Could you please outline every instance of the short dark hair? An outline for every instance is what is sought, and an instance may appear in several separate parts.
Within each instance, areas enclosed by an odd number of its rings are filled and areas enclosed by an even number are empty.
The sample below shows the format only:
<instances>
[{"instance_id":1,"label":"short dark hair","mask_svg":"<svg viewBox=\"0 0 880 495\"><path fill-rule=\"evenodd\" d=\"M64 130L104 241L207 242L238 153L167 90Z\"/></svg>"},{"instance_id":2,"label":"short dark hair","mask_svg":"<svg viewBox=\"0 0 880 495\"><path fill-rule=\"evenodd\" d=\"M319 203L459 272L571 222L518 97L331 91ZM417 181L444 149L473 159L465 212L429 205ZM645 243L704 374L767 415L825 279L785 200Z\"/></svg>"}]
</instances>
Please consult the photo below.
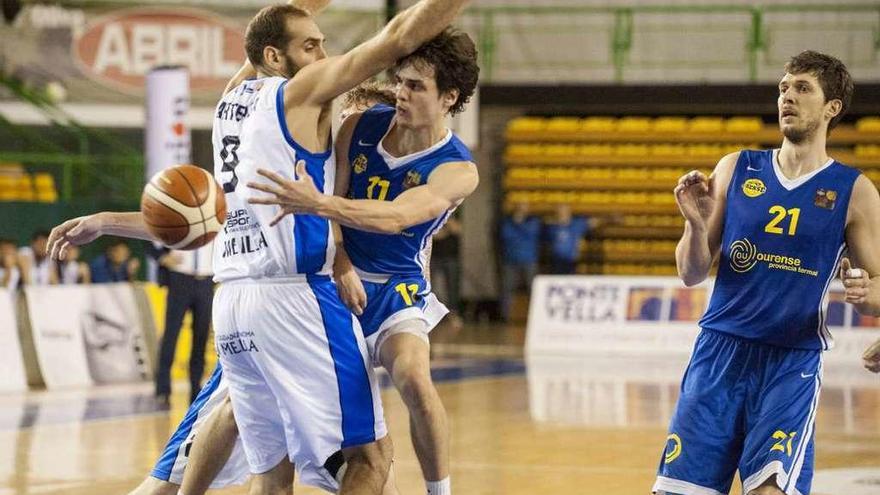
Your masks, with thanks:
<instances>
[{"instance_id":1,"label":"short dark hair","mask_svg":"<svg viewBox=\"0 0 880 495\"><path fill-rule=\"evenodd\" d=\"M791 58L785 66L785 71L791 74L798 74L809 73L817 78L822 88L826 102L836 99L840 100L842 104L841 110L829 123L828 130L833 129L839 122L849 108L854 90L854 84L852 78L845 65L838 58L811 50L806 50Z\"/></svg>"},{"instance_id":2,"label":"short dark hair","mask_svg":"<svg viewBox=\"0 0 880 495\"><path fill-rule=\"evenodd\" d=\"M477 85L480 69L477 63L477 51L474 43L468 34L453 28L448 28L441 33L421 46L413 53L399 60L394 68L395 72L408 65L412 64L419 69L428 66L432 67L439 92L443 93L453 89L458 90L459 95L457 100L450 109L450 114L454 115L461 112L472 96Z\"/></svg>"},{"instance_id":3,"label":"short dark hair","mask_svg":"<svg viewBox=\"0 0 880 495\"><path fill-rule=\"evenodd\" d=\"M270 46L280 49L284 49L289 44L291 40L286 24L289 17L311 17L307 10L288 4L269 5L260 10L248 24L245 35L245 49L248 60L256 67L264 64L263 53L265 47Z\"/></svg>"},{"instance_id":4,"label":"short dark hair","mask_svg":"<svg viewBox=\"0 0 880 495\"><path fill-rule=\"evenodd\" d=\"M31 236L31 241L34 241L42 237L48 238L50 236L50 232L47 230L43 229L39 229L39 230L34 231Z\"/></svg>"},{"instance_id":5,"label":"short dark hair","mask_svg":"<svg viewBox=\"0 0 880 495\"><path fill-rule=\"evenodd\" d=\"M343 97L343 108L347 108L354 105L365 106L372 106L376 104L383 104L393 106L396 104L396 97L394 91L386 84L373 79L369 79L346 93Z\"/></svg>"}]
</instances>

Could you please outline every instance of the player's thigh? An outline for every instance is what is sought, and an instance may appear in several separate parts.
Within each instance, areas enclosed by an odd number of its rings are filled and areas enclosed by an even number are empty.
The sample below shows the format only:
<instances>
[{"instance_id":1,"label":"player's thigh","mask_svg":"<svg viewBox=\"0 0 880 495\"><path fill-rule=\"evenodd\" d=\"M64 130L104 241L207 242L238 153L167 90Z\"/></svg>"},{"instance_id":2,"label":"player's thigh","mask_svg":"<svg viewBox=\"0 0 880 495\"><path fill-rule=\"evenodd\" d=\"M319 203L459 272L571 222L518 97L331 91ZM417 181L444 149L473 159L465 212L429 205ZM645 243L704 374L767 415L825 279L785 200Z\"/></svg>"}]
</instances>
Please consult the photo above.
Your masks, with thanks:
<instances>
[{"instance_id":1,"label":"player's thigh","mask_svg":"<svg viewBox=\"0 0 880 495\"><path fill-rule=\"evenodd\" d=\"M746 390L736 385L743 370L738 342L719 334L703 331L698 338L692 357L682 381L681 392L671 420L665 447L659 463L658 477L653 490L671 493L728 493L741 455L743 442L742 419Z\"/></svg>"},{"instance_id":2,"label":"player's thigh","mask_svg":"<svg viewBox=\"0 0 880 495\"><path fill-rule=\"evenodd\" d=\"M221 286L214 300L214 317L215 343L228 385L235 419L251 471L256 474L271 471L287 454L288 450L283 419L278 407L275 392L265 377L264 351L270 344L264 334L276 331L279 325L268 325L271 321L270 307L264 302L264 298L283 295L274 293L265 286L254 284L233 284Z\"/></svg>"},{"instance_id":3,"label":"player's thigh","mask_svg":"<svg viewBox=\"0 0 880 495\"><path fill-rule=\"evenodd\" d=\"M749 402L744 450L739 466L745 492L755 489L774 477L778 488L788 492L794 487L806 494L812 478L813 443L815 432L815 424L819 403L822 371L820 351L812 351L792 349L768 348L761 365L764 382L749 398Z\"/></svg>"}]
</instances>

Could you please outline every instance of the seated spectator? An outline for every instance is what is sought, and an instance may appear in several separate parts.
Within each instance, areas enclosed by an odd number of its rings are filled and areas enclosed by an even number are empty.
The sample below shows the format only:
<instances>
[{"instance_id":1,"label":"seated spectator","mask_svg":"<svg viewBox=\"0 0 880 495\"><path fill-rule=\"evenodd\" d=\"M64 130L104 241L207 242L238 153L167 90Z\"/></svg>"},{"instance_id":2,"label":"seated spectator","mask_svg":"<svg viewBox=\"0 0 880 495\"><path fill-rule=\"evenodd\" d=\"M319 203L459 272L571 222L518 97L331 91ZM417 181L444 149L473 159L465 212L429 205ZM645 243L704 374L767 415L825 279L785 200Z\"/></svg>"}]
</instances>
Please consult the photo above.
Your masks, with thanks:
<instances>
[{"instance_id":1,"label":"seated spectator","mask_svg":"<svg viewBox=\"0 0 880 495\"><path fill-rule=\"evenodd\" d=\"M4 288L10 290L14 290L18 288L21 281L21 271L19 258L16 243L9 239L0 239L0 288Z\"/></svg>"},{"instance_id":2,"label":"seated spectator","mask_svg":"<svg viewBox=\"0 0 880 495\"><path fill-rule=\"evenodd\" d=\"M132 258L128 245L122 240L114 240L106 249L105 254L97 257L90 263L91 275L91 279L93 283L100 283L121 282L130 281L135 279L135 275L140 266L140 262L137 258Z\"/></svg>"},{"instance_id":3,"label":"seated spectator","mask_svg":"<svg viewBox=\"0 0 880 495\"><path fill-rule=\"evenodd\" d=\"M67 249L66 255L64 260L58 262L58 276L60 284L89 284L91 281L91 272L88 264L79 259L80 253L79 247L71 244Z\"/></svg>"},{"instance_id":4,"label":"seated spectator","mask_svg":"<svg viewBox=\"0 0 880 495\"><path fill-rule=\"evenodd\" d=\"M49 236L49 232L45 230L38 230L32 234L30 245L19 249L19 258L22 280L23 285L42 285L57 284L58 280L56 264L47 254L46 250Z\"/></svg>"}]
</instances>

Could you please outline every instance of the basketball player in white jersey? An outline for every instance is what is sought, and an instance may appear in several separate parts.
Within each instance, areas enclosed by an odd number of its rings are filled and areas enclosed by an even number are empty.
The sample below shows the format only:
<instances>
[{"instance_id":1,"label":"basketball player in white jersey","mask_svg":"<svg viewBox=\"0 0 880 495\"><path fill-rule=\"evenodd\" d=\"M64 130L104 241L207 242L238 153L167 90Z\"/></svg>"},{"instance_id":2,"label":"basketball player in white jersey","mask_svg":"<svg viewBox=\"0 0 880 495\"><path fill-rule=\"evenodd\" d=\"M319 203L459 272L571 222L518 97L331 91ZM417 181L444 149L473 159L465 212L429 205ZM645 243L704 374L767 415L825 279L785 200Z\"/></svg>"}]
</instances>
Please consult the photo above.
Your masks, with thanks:
<instances>
[{"instance_id":1,"label":"basketball player in white jersey","mask_svg":"<svg viewBox=\"0 0 880 495\"><path fill-rule=\"evenodd\" d=\"M420 462L429 495L451 495L449 471L449 435L445 410L430 377L428 333L448 311L432 294L426 278L427 251L434 233L442 226L451 213L478 185L478 172L466 147L445 125L447 115L461 112L476 87L479 72L474 43L465 33L447 29L396 65L397 107L378 106L351 116L343 125L337 137L337 197L325 196L298 164L298 179L288 180L268 169L259 172L275 184L249 183L250 187L274 195L250 200L255 204L279 205L283 208L273 221L283 221L287 214L315 214L343 225L344 249L338 249L334 274L346 304L358 315L374 362L385 366L408 408L414 448Z\"/></svg>"},{"instance_id":2,"label":"basketball player in white jersey","mask_svg":"<svg viewBox=\"0 0 880 495\"><path fill-rule=\"evenodd\" d=\"M180 490L188 495L200 495L210 488L220 488L244 483L249 477L249 470L238 436L233 410L228 394L228 385L222 375L222 368L218 365L172 436L150 475L129 495L175 495ZM346 93L340 113L340 120L354 112L363 111L377 104L394 105L394 93L388 88L377 83L369 81ZM393 476L390 472L383 495L392 495L396 493Z\"/></svg>"},{"instance_id":3,"label":"basketball player in white jersey","mask_svg":"<svg viewBox=\"0 0 880 495\"><path fill-rule=\"evenodd\" d=\"M329 276L335 247L328 221L309 215L287 217L270 229L274 209L248 205L238 182L255 179L257 166L272 163L281 177L294 177L293 162L331 194L335 172L330 139L331 99L409 53L447 26L466 2L462 0L424 0L394 18L381 33L342 56L327 58L323 51L323 37L308 12L286 4L264 8L248 25L245 48L258 77L229 91L218 106L214 124L215 174L223 185L230 212L215 251L215 278L221 285L214 302L216 341L248 462L255 477L252 493L286 493L290 478L288 458L295 463L304 483L343 493L380 493L391 458L378 393L360 326L339 300ZM66 243L80 244L106 233L141 238L150 237L140 213L85 217L64 223L53 231L52 253L61 257ZM339 473L342 460L336 454L341 449L348 468Z\"/></svg>"}]
</instances>

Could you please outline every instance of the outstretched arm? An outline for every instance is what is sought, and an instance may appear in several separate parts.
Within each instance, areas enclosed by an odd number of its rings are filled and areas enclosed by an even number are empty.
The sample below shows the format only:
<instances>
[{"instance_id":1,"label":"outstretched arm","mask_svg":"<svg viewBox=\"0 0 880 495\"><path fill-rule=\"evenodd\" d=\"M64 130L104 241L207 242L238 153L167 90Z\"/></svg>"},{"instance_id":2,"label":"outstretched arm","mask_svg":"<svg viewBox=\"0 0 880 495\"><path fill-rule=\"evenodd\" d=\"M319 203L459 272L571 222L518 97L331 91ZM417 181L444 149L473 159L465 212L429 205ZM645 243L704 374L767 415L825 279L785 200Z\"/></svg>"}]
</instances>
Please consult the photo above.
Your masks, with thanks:
<instances>
[{"instance_id":1,"label":"outstretched arm","mask_svg":"<svg viewBox=\"0 0 880 495\"><path fill-rule=\"evenodd\" d=\"M470 162L450 162L437 167L430 175L426 184L412 188L396 197L393 201L369 200L363 199L355 200L322 194L315 186L313 180L306 172L304 163L297 163L297 180L288 180L273 171L259 169L258 173L276 184L248 183L248 187L273 195L265 197L248 199L251 204L282 205L282 211L273 219L274 224L288 213L302 213L315 214L353 228L373 232L391 234L434 218L458 204L475 190L479 181L476 166Z\"/></svg>"},{"instance_id":2,"label":"outstretched arm","mask_svg":"<svg viewBox=\"0 0 880 495\"><path fill-rule=\"evenodd\" d=\"M285 86L285 108L291 108L303 105L320 106L394 64L397 60L416 50L419 46L442 32L453 20L468 0L422 0L415 5L395 16L380 33L342 55L327 58L308 65L298 72L292 80L296 83Z\"/></svg>"},{"instance_id":3,"label":"outstretched arm","mask_svg":"<svg viewBox=\"0 0 880 495\"><path fill-rule=\"evenodd\" d=\"M102 212L95 214L71 219L52 229L47 244L47 250L53 259L64 259L68 245L80 245L89 243L103 235L109 235L155 241L159 241L150 234L141 212Z\"/></svg>"}]
</instances>

